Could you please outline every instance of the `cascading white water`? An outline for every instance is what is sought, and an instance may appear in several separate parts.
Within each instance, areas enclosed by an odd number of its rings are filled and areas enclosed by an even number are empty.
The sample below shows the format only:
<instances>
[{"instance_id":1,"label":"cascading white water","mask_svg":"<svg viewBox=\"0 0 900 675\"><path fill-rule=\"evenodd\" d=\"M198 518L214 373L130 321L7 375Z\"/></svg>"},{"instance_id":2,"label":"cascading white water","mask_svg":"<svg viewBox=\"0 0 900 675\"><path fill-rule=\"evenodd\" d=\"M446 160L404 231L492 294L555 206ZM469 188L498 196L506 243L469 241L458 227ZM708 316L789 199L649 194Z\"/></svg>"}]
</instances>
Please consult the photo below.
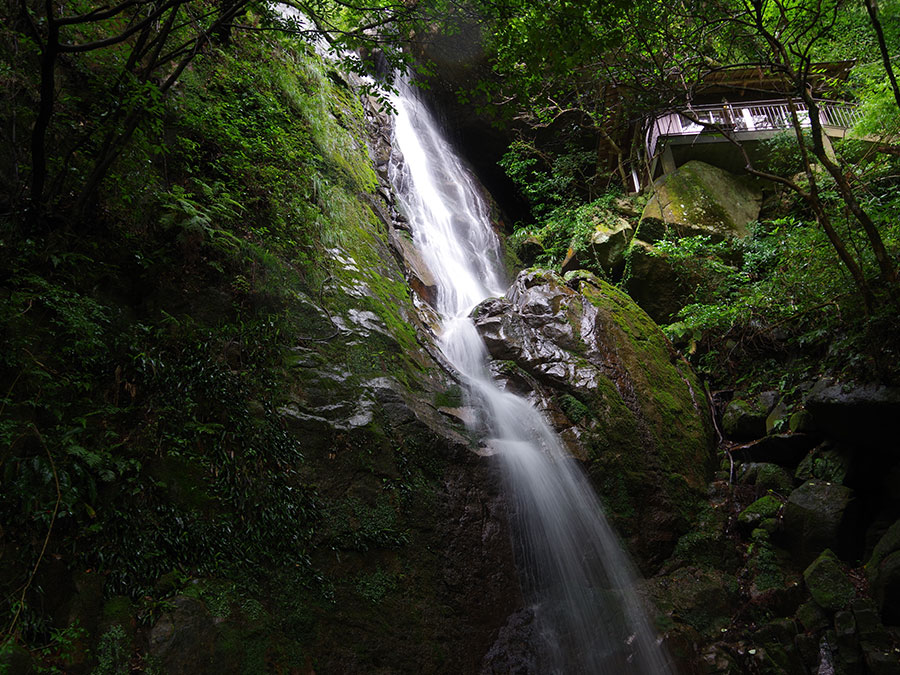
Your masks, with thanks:
<instances>
[{"instance_id":1,"label":"cascading white water","mask_svg":"<svg viewBox=\"0 0 900 675\"><path fill-rule=\"evenodd\" d=\"M587 480L538 411L525 400L500 389L489 374L487 352L468 314L480 301L503 293L499 261L499 244L490 223L487 208L471 178L438 129L430 113L407 86L392 100L396 109L394 146L402 156L392 161L392 179L402 208L411 223L414 242L437 280L437 308L442 320L440 344L448 360L465 378L473 404L480 409L481 428L488 430L485 441L498 455L511 498L516 547L526 595L533 604L541 644L534 647L544 661L542 672L658 675L673 672L666 655L657 640L634 589L635 571L603 515L602 507Z\"/></svg>"}]
</instances>

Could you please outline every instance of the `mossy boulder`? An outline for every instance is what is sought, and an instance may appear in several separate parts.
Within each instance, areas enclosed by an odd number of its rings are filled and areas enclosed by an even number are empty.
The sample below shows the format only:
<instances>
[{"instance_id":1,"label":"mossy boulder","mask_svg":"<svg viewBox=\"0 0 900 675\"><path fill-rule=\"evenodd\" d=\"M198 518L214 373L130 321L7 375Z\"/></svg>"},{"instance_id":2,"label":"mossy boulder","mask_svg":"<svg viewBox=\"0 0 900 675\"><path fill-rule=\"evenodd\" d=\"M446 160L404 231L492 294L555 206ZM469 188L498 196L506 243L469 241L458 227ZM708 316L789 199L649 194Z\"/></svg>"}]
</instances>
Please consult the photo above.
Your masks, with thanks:
<instances>
[{"instance_id":1,"label":"mossy boulder","mask_svg":"<svg viewBox=\"0 0 900 675\"><path fill-rule=\"evenodd\" d=\"M634 228L631 223L623 218L618 218L610 222L601 222L596 225L584 252L583 257L596 263L598 267L608 274L616 276L620 274L625 264L624 254L634 234Z\"/></svg>"},{"instance_id":2,"label":"mossy boulder","mask_svg":"<svg viewBox=\"0 0 900 675\"><path fill-rule=\"evenodd\" d=\"M663 253L646 241L635 237L625 254L626 270L624 281L625 290L654 321L660 324L670 323L681 308L687 304L696 283L688 271L672 262L669 256Z\"/></svg>"},{"instance_id":3,"label":"mossy boulder","mask_svg":"<svg viewBox=\"0 0 900 675\"><path fill-rule=\"evenodd\" d=\"M667 575L655 577L647 582L648 592L662 617L658 623L676 628L686 624L706 640L712 641L720 638L723 630L729 626L739 594L739 586L734 576L723 572L696 567L683 567Z\"/></svg>"},{"instance_id":4,"label":"mossy boulder","mask_svg":"<svg viewBox=\"0 0 900 675\"><path fill-rule=\"evenodd\" d=\"M735 548L733 540L728 531L729 513L724 500L716 496L711 503L704 506L695 517L692 523L692 529L680 538L667 565L670 566L695 565L707 568L730 571L736 571L740 562L740 552Z\"/></svg>"},{"instance_id":5,"label":"mossy boulder","mask_svg":"<svg viewBox=\"0 0 900 675\"><path fill-rule=\"evenodd\" d=\"M819 604L812 599L800 605L797 609L795 615L801 626L807 631L813 633L823 630L830 626L830 622L828 616Z\"/></svg>"},{"instance_id":6,"label":"mossy boulder","mask_svg":"<svg viewBox=\"0 0 900 675\"><path fill-rule=\"evenodd\" d=\"M752 401L741 399L735 399L728 403L722 415L723 433L729 438L735 440L750 440L760 438L766 435L766 422L768 410L757 401Z\"/></svg>"},{"instance_id":7,"label":"mossy boulder","mask_svg":"<svg viewBox=\"0 0 900 675\"><path fill-rule=\"evenodd\" d=\"M795 472L795 478L799 481L815 480L840 484L844 484L846 477L851 465L851 453L839 447L828 443L824 443L810 451L799 463Z\"/></svg>"},{"instance_id":8,"label":"mossy boulder","mask_svg":"<svg viewBox=\"0 0 900 675\"><path fill-rule=\"evenodd\" d=\"M740 483L754 485L758 495L764 495L770 491L784 495L788 495L793 488L793 478L784 468L775 463L769 462L747 462L739 465L737 475Z\"/></svg>"},{"instance_id":9,"label":"mossy boulder","mask_svg":"<svg viewBox=\"0 0 900 675\"><path fill-rule=\"evenodd\" d=\"M812 598L823 609L830 612L835 612L847 606L855 598L855 590L854 586L834 552L826 548L804 571L803 577Z\"/></svg>"},{"instance_id":10,"label":"mossy boulder","mask_svg":"<svg viewBox=\"0 0 900 675\"><path fill-rule=\"evenodd\" d=\"M761 527L753 530L750 536L751 544L748 548L748 555L745 567L739 576L751 580L747 591L756 606L768 608L781 616L794 613L802 598L802 586L799 574L793 570L789 553L773 545L769 531Z\"/></svg>"},{"instance_id":11,"label":"mossy boulder","mask_svg":"<svg viewBox=\"0 0 900 675\"><path fill-rule=\"evenodd\" d=\"M783 506L783 502L773 495L765 495L752 503L743 510L738 517L738 522L743 526L749 528L755 528L765 519L777 517Z\"/></svg>"},{"instance_id":12,"label":"mossy boulder","mask_svg":"<svg viewBox=\"0 0 900 675\"><path fill-rule=\"evenodd\" d=\"M786 539L801 561L808 562L825 549L833 549L846 555L852 547L857 511L853 490L844 486L822 481L808 481L792 492L785 507L783 522Z\"/></svg>"},{"instance_id":13,"label":"mossy boulder","mask_svg":"<svg viewBox=\"0 0 900 675\"><path fill-rule=\"evenodd\" d=\"M587 273L579 272L563 278L548 272L527 271L520 274L504 298L487 300L474 310L475 322L493 358L512 362L544 392L536 398L548 401L569 401L564 410L554 410L550 416L564 436L573 440L573 455L587 457L587 466L611 515L643 563L651 566L667 557L695 514L712 471L711 430L703 388L687 364L681 359L651 319L623 292Z\"/></svg>"},{"instance_id":14,"label":"mossy boulder","mask_svg":"<svg viewBox=\"0 0 900 675\"><path fill-rule=\"evenodd\" d=\"M672 173L662 177L654 185L654 193L644 208L641 219L653 218L665 222L669 230L674 230L679 237L700 234L709 235L716 239L731 237L743 237L749 235L748 224L758 218L762 199L761 192L747 179L735 176L714 166L695 160L686 163Z\"/></svg>"},{"instance_id":15,"label":"mossy boulder","mask_svg":"<svg viewBox=\"0 0 900 675\"><path fill-rule=\"evenodd\" d=\"M873 595L877 603L885 623L892 625L900 625L900 519L887 530L877 543L870 558L865 567L871 586Z\"/></svg>"},{"instance_id":16,"label":"mossy boulder","mask_svg":"<svg viewBox=\"0 0 900 675\"><path fill-rule=\"evenodd\" d=\"M815 425L813 421L812 416L807 410L803 409L792 414L789 419L788 426L791 433L807 433L815 430Z\"/></svg>"}]
</instances>

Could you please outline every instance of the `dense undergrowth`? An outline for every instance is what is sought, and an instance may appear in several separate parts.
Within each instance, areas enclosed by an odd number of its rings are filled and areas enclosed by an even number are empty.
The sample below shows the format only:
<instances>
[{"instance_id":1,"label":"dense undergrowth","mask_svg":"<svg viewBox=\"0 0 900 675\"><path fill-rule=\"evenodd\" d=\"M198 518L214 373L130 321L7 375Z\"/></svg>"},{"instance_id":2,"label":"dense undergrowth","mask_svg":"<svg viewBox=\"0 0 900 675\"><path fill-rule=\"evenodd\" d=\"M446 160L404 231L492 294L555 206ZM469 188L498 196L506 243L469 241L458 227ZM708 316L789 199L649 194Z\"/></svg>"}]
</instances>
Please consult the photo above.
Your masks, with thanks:
<instances>
[{"instance_id":1,"label":"dense undergrowth","mask_svg":"<svg viewBox=\"0 0 900 675\"><path fill-rule=\"evenodd\" d=\"M169 606L164 599L179 589L246 603L262 585L311 590L323 598L331 591L308 557L313 544L361 551L373 541L388 548L405 542L391 501L381 521L341 526L341 518L357 518L351 504L327 502L303 465L309 452L302 438L288 432L277 410L294 383L295 344L321 345L323 361L345 348L328 342L338 330L327 314L313 308L348 266L332 259L329 249L339 243L365 262L372 231L363 231L375 218L359 196L373 193L376 179L368 157L360 102L349 86L303 43L277 34L234 34L226 48L210 45L195 59L169 97L154 103L102 186L90 219L67 220L68 198L62 194L48 219L37 221L7 193L0 249L0 326L0 466L4 487L0 499L0 624L5 654L27 647L46 672L67 672L71 663L152 668L132 655L131 641L107 636L91 657L79 621L86 620L63 589L85 589L99 580L105 597L121 597L125 608L148 627ZM33 90L27 63L15 60L15 35L4 33L4 72L24 84L18 98L5 100L5 113L26 108ZM79 61L79 75L60 84L112 97L103 61ZM59 102L61 123L76 127L96 111L82 99L63 96ZM204 590L187 582L195 578L230 579L229 591ZM371 293L397 299L406 291L383 280ZM362 278L379 279L376 264L367 262ZM412 329L396 322L401 339L414 340ZM379 589L370 579L359 592L372 597ZM422 475L410 459L409 482ZM294 610L282 607L280 620L290 621Z\"/></svg>"}]
</instances>

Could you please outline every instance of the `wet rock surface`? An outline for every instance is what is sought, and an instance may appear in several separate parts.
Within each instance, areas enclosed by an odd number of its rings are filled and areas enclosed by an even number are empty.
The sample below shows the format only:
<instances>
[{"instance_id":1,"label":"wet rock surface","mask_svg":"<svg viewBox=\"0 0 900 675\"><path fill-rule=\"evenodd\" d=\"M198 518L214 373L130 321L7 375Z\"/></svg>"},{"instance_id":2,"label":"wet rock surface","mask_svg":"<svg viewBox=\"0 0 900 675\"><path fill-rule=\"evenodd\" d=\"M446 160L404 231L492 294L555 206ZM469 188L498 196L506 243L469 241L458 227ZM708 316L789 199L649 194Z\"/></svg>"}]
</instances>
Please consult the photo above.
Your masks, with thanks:
<instances>
[{"instance_id":1,"label":"wet rock surface","mask_svg":"<svg viewBox=\"0 0 900 675\"><path fill-rule=\"evenodd\" d=\"M505 625L500 630L496 640L482 662L480 671L482 675L528 675L539 672L540 659L535 647L540 641L533 611L529 609L522 609L512 614Z\"/></svg>"},{"instance_id":2,"label":"wet rock surface","mask_svg":"<svg viewBox=\"0 0 900 675\"><path fill-rule=\"evenodd\" d=\"M686 364L680 359L647 315L622 293L587 273L576 273L564 279L550 273L522 272L503 298L486 300L474 312L476 325L494 359L509 363L507 385L517 390L532 387L534 397L578 457L586 457L588 470L620 531L633 545L632 551L644 566L652 566L670 553L710 472L711 431L706 421L706 395Z\"/></svg>"}]
</instances>

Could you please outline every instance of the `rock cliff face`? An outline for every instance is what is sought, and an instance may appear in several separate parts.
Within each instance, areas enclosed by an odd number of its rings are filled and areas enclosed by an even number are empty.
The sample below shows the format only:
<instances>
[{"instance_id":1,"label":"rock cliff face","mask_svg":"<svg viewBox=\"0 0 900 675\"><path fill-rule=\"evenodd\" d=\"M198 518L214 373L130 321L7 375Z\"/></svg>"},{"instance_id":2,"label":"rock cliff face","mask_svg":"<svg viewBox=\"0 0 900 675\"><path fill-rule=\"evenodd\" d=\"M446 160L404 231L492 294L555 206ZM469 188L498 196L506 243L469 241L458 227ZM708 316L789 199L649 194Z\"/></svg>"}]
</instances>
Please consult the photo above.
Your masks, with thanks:
<instances>
[{"instance_id":1,"label":"rock cliff face","mask_svg":"<svg viewBox=\"0 0 900 675\"><path fill-rule=\"evenodd\" d=\"M405 223L395 209L386 170L390 134L389 119L370 101L370 146L378 179L376 194L360 196L351 234L328 251L337 264L320 293L306 297L293 308L305 329L284 359L291 378L277 411L283 426L303 445L304 463L297 469L303 482L315 485L322 515L312 536L308 563L317 576L312 582L277 569L261 591L258 620L235 608L215 615L194 600L178 598L149 633L148 652L171 672L241 672L268 664L317 672L476 673L496 634L521 603L503 501L491 458L474 453L475 443L457 417L440 412L458 405L460 387L441 362L426 323L432 281L405 234ZM201 597L208 600L215 582L200 580ZM203 653L187 648L195 638L203 641ZM197 621L182 621L187 606Z\"/></svg>"},{"instance_id":2,"label":"rock cliff face","mask_svg":"<svg viewBox=\"0 0 900 675\"><path fill-rule=\"evenodd\" d=\"M679 534L687 530L712 469L712 439L705 393L697 379L645 313L623 293L587 273L569 275L567 280L548 272L527 271L520 274L504 298L488 300L475 309L476 324L492 356L498 360L495 369L508 388L528 396L545 411L576 457L584 461L614 521L644 570L649 571L670 554Z\"/></svg>"}]
</instances>

